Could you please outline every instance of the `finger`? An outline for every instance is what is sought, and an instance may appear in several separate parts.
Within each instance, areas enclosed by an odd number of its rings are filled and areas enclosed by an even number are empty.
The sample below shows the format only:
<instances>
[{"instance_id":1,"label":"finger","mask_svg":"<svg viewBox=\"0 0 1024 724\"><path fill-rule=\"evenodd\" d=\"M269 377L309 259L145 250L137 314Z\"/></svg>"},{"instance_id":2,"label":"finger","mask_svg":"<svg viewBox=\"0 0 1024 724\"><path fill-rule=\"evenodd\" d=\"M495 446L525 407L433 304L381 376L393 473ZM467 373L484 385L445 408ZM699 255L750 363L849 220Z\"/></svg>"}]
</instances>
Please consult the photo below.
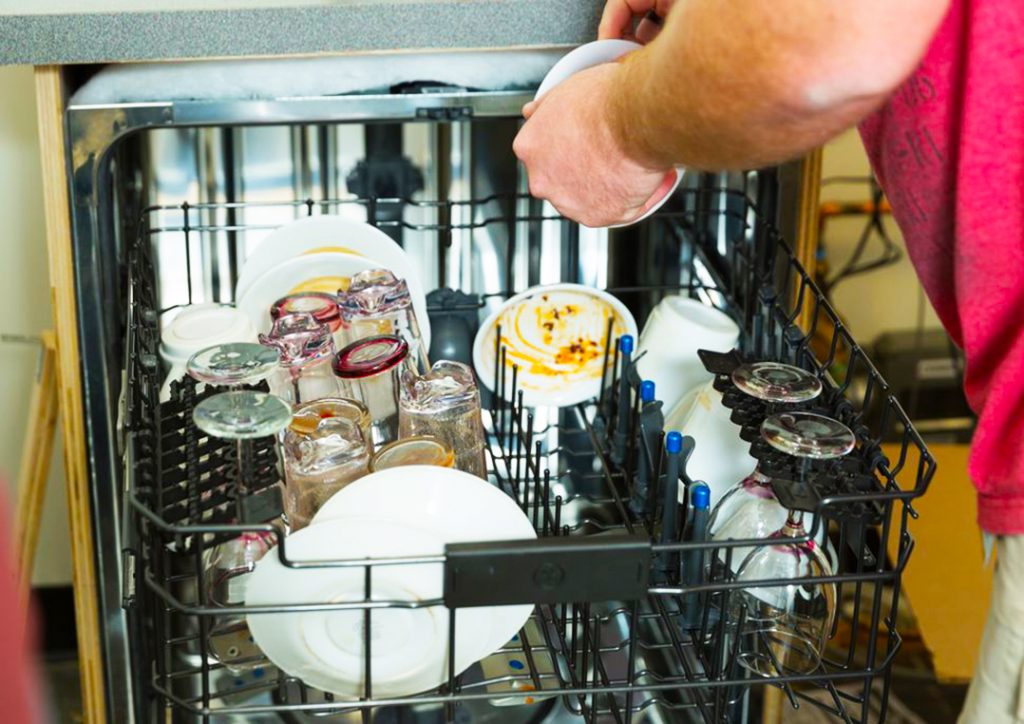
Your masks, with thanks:
<instances>
[{"instance_id":1,"label":"finger","mask_svg":"<svg viewBox=\"0 0 1024 724\"><path fill-rule=\"evenodd\" d=\"M636 37L638 43L645 44L650 43L661 31L663 21L660 16L652 12L648 12L638 25L636 29Z\"/></svg>"},{"instance_id":2,"label":"finger","mask_svg":"<svg viewBox=\"0 0 1024 724\"><path fill-rule=\"evenodd\" d=\"M598 39L619 39L632 34L633 18L655 8L657 0L608 0L604 9L598 31Z\"/></svg>"},{"instance_id":3,"label":"finger","mask_svg":"<svg viewBox=\"0 0 1024 724\"><path fill-rule=\"evenodd\" d=\"M522 113L525 119L529 120L539 106L539 101L532 101L523 106Z\"/></svg>"}]
</instances>

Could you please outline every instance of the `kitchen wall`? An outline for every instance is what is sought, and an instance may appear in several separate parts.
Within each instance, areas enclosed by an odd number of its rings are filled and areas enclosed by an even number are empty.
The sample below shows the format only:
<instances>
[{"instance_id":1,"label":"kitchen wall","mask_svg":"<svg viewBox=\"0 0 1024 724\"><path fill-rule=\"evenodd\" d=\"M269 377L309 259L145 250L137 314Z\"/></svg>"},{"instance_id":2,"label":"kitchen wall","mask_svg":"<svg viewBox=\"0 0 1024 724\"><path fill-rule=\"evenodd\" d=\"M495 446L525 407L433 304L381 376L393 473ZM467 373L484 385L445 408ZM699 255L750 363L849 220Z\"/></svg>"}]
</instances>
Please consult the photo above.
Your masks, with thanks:
<instances>
[{"instance_id":1,"label":"kitchen wall","mask_svg":"<svg viewBox=\"0 0 1024 724\"><path fill-rule=\"evenodd\" d=\"M851 277L837 286L833 298L838 311L846 320L855 338L864 345L870 343L884 331L916 329L922 319L926 328L940 328L939 322L923 293L905 251L902 238L894 221L889 216L883 223L904 254L898 263L860 276ZM851 131L831 142L825 149L822 175L826 183L821 192L821 201L863 201L870 198L870 187L865 183L827 183L828 178L869 175L869 165L858 134ZM868 217L836 218L828 222L823 236L828 254L827 258L832 274L842 267L852 254ZM864 255L863 260L876 259L882 246L877 237L873 237Z\"/></svg>"},{"instance_id":2,"label":"kitchen wall","mask_svg":"<svg viewBox=\"0 0 1024 724\"><path fill-rule=\"evenodd\" d=\"M0 333L32 336L51 326L51 320L42 192L38 148L33 73L30 67L0 67L0 166L0 311ZM5 478L10 520L16 504L16 481L27 422L28 406L38 358L37 345L0 341L0 448L0 478ZM33 582L37 585L65 585L71 582L70 548L59 438L52 461Z\"/></svg>"}]
</instances>

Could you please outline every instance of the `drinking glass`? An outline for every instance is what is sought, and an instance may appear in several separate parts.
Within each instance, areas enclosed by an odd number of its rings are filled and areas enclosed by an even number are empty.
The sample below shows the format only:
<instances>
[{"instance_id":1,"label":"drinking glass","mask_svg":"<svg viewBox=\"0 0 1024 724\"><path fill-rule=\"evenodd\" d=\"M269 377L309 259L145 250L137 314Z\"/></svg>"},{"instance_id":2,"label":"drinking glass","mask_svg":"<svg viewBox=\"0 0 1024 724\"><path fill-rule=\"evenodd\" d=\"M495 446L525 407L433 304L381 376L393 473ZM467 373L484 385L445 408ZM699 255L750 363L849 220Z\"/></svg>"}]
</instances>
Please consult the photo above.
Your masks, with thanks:
<instances>
[{"instance_id":1,"label":"drinking glass","mask_svg":"<svg viewBox=\"0 0 1024 724\"><path fill-rule=\"evenodd\" d=\"M770 536L773 542L755 549L743 562L737 574L737 581L769 581L785 579L787 583L756 585L739 590L732 621L746 620L741 631L739 664L756 674L765 677L792 674L810 674L818 668L836 611L836 591L834 583L813 583L800 580L833 575L834 568L822 547L813 540L799 540L808 536L801 511L790 511L784 524ZM857 442L850 428L835 420L811 413L794 412L772 415L761 426L761 437L775 449L803 460L805 471L810 461L837 458L848 454Z\"/></svg>"},{"instance_id":2,"label":"drinking glass","mask_svg":"<svg viewBox=\"0 0 1024 724\"><path fill-rule=\"evenodd\" d=\"M440 360L424 376L417 376L409 369L403 376L400 393L399 438L421 435L429 435L442 441L455 453L454 467L486 480L485 440L481 414L480 396L473 371L469 366L459 362Z\"/></svg>"},{"instance_id":3,"label":"drinking glass","mask_svg":"<svg viewBox=\"0 0 1024 724\"><path fill-rule=\"evenodd\" d=\"M338 290L338 302L349 342L354 342L371 336L390 335L401 337L409 345L409 354L419 372L426 372L430 367L411 297L406 281L397 279L392 272L384 269L365 270L353 277L347 290Z\"/></svg>"},{"instance_id":4,"label":"drinking glass","mask_svg":"<svg viewBox=\"0 0 1024 724\"><path fill-rule=\"evenodd\" d=\"M285 485L285 511L291 532L306 527L320 507L333 495L344 487L367 473L369 460L369 447L359 420L346 413L345 401L326 401L320 400L303 406L299 409L303 415L300 422L293 421L284 436ZM317 421L311 428L309 421L315 414Z\"/></svg>"},{"instance_id":5,"label":"drinking glass","mask_svg":"<svg viewBox=\"0 0 1024 724\"><path fill-rule=\"evenodd\" d=\"M232 391L214 395L197 404L192 415L196 426L207 435L236 442L236 502L240 512L242 499L250 490L251 481L248 477L252 458L252 441L259 437L276 436L291 422L291 408L286 402L272 395L249 391ZM267 532L247 532L206 550L203 557L203 574L207 601L210 605L231 607L243 605L248 575L254 570L256 562L277 543L275 534ZM265 660L261 651L252 641L244 616L231 615L214 618L207 636L207 643L212 656L230 670L237 673L262 665Z\"/></svg>"},{"instance_id":6,"label":"drinking glass","mask_svg":"<svg viewBox=\"0 0 1024 724\"><path fill-rule=\"evenodd\" d=\"M416 465L426 465L452 468L455 457L452 449L436 438L428 436L417 436L398 440L382 447L373 457L370 463L371 472L397 467Z\"/></svg>"},{"instance_id":7,"label":"drinking glass","mask_svg":"<svg viewBox=\"0 0 1024 724\"><path fill-rule=\"evenodd\" d=\"M361 402L368 410L371 422L371 439L374 449L398 438L398 419L400 380L405 370L412 372L408 345L402 338L392 335L381 335L360 340L349 345L338 353L333 362L334 374L351 388L351 396Z\"/></svg>"},{"instance_id":8,"label":"drinking glass","mask_svg":"<svg viewBox=\"0 0 1024 724\"><path fill-rule=\"evenodd\" d=\"M725 494L715 505L709 518L708 529L713 540L764 538L781 528L787 517L787 511L779 504L771 487L771 480L757 467L753 471ZM811 373L800 368L773 362L761 362L739 366L732 374L732 382L744 393L773 405L801 403L815 399L822 390L821 381ZM733 548L730 568L735 572L750 552L751 548ZM724 560L726 551L720 548L718 558Z\"/></svg>"},{"instance_id":9,"label":"drinking glass","mask_svg":"<svg viewBox=\"0 0 1024 724\"><path fill-rule=\"evenodd\" d=\"M331 372L331 361L335 353L334 339L328 326L317 321L312 314L303 312L283 315L274 320L270 334L260 334L260 344L279 349L282 366L288 371L289 383L279 390L282 397L294 404L325 398L348 397L347 391Z\"/></svg>"},{"instance_id":10,"label":"drinking glass","mask_svg":"<svg viewBox=\"0 0 1024 724\"><path fill-rule=\"evenodd\" d=\"M238 388L244 385L256 384L277 372L280 362L279 350L254 343L229 343L212 346L198 352L189 359L187 365L187 373L199 382L218 387Z\"/></svg>"},{"instance_id":11,"label":"drinking glass","mask_svg":"<svg viewBox=\"0 0 1024 724\"><path fill-rule=\"evenodd\" d=\"M311 314L315 320L328 326L334 339L336 349L342 349L348 342L336 296L323 292L298 292L282 297L273 304L270 311L271 319L276 320L289 314L302 313Z\"/></svg>"}]
</instances>

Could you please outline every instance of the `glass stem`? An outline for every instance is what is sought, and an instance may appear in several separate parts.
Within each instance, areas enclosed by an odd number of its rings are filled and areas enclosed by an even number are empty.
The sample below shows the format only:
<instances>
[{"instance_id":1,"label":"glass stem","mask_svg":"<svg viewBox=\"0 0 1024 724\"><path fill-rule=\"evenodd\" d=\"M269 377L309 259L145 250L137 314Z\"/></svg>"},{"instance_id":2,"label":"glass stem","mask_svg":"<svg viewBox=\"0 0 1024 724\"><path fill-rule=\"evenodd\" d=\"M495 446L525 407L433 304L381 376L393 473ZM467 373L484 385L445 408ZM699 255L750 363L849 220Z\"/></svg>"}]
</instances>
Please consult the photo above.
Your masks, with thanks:
<instances>
[{"instance_id":1,"label":"glass stem","mask_svg":"<svg viewBox=\"0 0 1024 724\"><path fill-rule=\"evenodd\" d=\"M247 439L241 439L236 441L236 449L237 461L236 468L237 472L236 483L236 514L238 522L243 522L243 499L248 493L249 468L251 463L252 453L252 441Z\"/></svg>"}]
</instances>

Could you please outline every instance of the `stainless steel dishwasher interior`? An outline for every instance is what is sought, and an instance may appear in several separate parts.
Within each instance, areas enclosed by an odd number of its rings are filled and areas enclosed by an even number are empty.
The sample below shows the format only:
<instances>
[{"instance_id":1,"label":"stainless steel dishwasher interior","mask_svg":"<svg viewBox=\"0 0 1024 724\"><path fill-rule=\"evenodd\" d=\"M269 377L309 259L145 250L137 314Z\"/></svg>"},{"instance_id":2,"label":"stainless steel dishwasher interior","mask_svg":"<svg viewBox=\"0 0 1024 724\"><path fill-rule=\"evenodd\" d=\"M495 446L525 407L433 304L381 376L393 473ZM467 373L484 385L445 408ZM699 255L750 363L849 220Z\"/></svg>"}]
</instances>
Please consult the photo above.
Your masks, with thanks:
<instances>
[{"instance_id":1,"label":"stainless steel dishwasher interior","mask_svg":"<svg viewBox=\"0 0 1024 724\"><path fill-rule=\"evenodd\" d=\"M415 203L391 203L376 212L382 228L415 257L427 290L448 287L483 296L482 316L510 293L535 284L571 281L602 287L678 286L682 265L678 242L648 226L614 232L582 228L562 220L527 222L508 219L554 212L536 200L510 197L527 191L526 180L510 148L520 121L512 114L504 118L480 118L462 122L357 123L149 129L123 139L115 148L110 170L119 250L134 242L140 210L153 206L176 207L149 217L157 277L159 308L172 315L177 306L191 302L231 302L241 264L271 230L300 216L328 211L317 202L328 199L353 200L374 197L409 200ZM596 534L620 521L591 450L580 437L583 429L572 408L537 420L538 429L551 428L543 437L550 467L559 473L553 488L565 499L562 522L575 534ZM690 707L651 707L646 715L650 721L687 721L694 715ZM641 323L658 296L648 292L624 298ZM512 722L510 709L493 719L494 712L472 712L470 720ZM343 204L329 210L366 220L364 207ZM714 179L751 193L749 176ZM657 651L639 667L658 675ZM182 678L179 693L187 695L198 683ZM609 632L625 622L613 613L608 620ZM437 224L455 226L446 239L436 230ZM558 705L548 716L558 719L570 714ZM436 711L417 714L415 721L431 721ZM706 181L695 174L684 181L691 187ZM191 205L182 225L181 203ZM736 230L716 229L723 240ZM178 591L185 601L195 593Z\"/></svg>"}]
</instances>

